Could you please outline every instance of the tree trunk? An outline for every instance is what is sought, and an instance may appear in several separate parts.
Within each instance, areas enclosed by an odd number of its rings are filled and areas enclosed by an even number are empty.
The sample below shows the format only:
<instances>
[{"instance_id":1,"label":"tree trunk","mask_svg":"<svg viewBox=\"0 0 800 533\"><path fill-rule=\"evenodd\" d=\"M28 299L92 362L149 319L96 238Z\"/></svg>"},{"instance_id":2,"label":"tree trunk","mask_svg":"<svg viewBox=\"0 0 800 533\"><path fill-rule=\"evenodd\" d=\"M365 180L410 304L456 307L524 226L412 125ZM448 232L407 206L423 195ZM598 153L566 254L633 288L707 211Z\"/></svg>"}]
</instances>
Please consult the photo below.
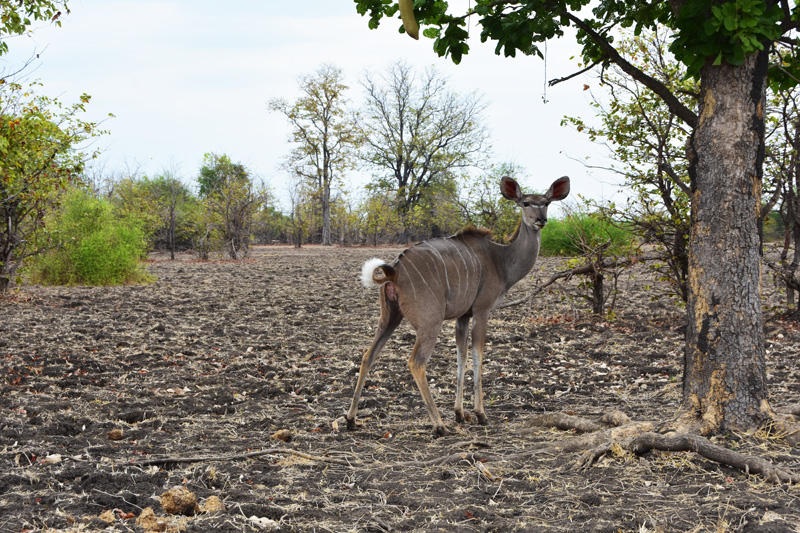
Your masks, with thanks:
<instances>
[{"instance_id":1,"label":"tree trunk","mask_svg":"<svg viewBox=\"0 0 800 533\"><path fill-rule=\"evenodd\" d=\"M328 246L332 246L331 231L330 195L330 184L326 182L323 186L322 205L322 216L323 220L322 229L322 245Z\"/></svg>"},{"instance_id":2,"label":"tree trunk","mask_svg":"<svg viewBox=\"0 0 800 533\"><path fill-rule=\"evenodd\" d=\"M674 266L673 268L678 285L682 301L686 302L688 299L688 289L687 285L688 271L688 256L686 240L687 238L687 230L682 223L677 225L672 250L672 256L671 260Z\"/></svg>"},{"instance_id":3,"label":"tree trunk","mask_svg":"<svg viewBox=\"0 0 800 533\"><path fill-rule=\"evenodd\" d=\"M688 147L692 185L691 231L688 259L689 263L686 346L682 413L700 424L699 430L705 434L726 431L732 428L747 429L761 425L772 413L768 402L761 295L761 251L758 227L761 205L761 177L764 152L764 120L767 53L750 55L741 66L706 64L701 73L700 116Z\"/></svg>"},{"instance_id":4,"label":"tree trunk","mask_svg":"<svg viewBox=\"0 0 800 533\"><path fill-rule=\"evenodd\" d=\"M590 275L592 283L592 303L593 313L597 315L603 315L605 310L604 274L596 268L595 268Z\"/></svg>"},{"instance_id":5,"label":"tree trunk","mask_svg":"<svg viewBox=\"0 0 800 533\"><path fill-rule=\"evenodd\" d=\"M174 261L175 259L175 240L176 220L175 211L174 207L170 211L169 234L170 259Z\"/></svg>"},{"instance_id":6,"label":"tree trunk","mask_svg":"<svg viewBox=\"0 0 800 533\"><path fill-rule=\"evenodd\" d=\"M793 246L793 258L791 264L786 268L786 256L790 243L786 243L782 257L782 262L785 268L784 277L790 277L791 281L786 281L787 301L787 310L796 312L800 311L793 283L796 279L796 272L800 262L800 198L797 194L797 188L800 184L800 159L795 154L792 169L792 178L788 181L786 199L784 200L787 209L786 226L787 238L789 231L791 236L791 246ZM795 124L794 151L800 150L800 121Z\"/></svg>"}]
</instances>

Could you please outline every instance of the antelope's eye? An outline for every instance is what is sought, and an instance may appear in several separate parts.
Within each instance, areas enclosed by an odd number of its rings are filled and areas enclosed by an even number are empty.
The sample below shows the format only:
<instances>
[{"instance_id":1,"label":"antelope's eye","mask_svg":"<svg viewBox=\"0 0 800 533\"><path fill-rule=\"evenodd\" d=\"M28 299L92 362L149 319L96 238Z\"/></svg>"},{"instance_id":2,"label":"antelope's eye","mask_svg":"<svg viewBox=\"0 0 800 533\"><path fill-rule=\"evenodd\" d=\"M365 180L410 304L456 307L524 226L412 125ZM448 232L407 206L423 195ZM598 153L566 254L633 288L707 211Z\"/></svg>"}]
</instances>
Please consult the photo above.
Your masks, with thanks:
<instances>
[{"instance_id":1,"label":"antelope's eye","mask_svg":"<svg viewBox=\"0 0 800 533\"><path fill-rule=\"evenodd\" d=\"M525 201L521 204L523 204L523 207L529 207L530 205L530 203L526 201Z\"/></svg>"}]
</instances>

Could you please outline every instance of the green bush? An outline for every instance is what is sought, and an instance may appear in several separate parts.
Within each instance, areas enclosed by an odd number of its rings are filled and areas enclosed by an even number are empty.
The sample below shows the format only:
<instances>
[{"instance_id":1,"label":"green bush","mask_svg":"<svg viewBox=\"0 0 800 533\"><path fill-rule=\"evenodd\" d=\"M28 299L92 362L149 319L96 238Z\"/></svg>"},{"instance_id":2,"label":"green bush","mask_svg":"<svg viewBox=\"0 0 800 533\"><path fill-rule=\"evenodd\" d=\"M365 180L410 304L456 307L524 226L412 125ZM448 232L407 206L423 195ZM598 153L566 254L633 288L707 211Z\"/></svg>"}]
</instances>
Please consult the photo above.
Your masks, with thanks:
<instances>
[{"instance_id":1,"label":"green bush","mask_svg":"<svg viewBox=\"0 0 800 533\"><path fill-rule=\"evenodd\" d=\"M149 281L149 277L139 261L146 254L146 237L141 225L135 220L117 218L110 203L105 200L96 198L81 190L74 190L67 195L60 211L51 217L48 222L51 250L37 257L29 269L33 281L53 285L62 284L113 285Z\"/></svg>"},{"instance_id":2,"label":"green bush","mask_svg":"<svg viewBox=\"0 0 800 533\"><path fill-rule=\"evenodd\" d=\"M634 242L634 235L624 228L614 224L594 213L573 213L562 219L550 219L542 231L540 253L544 256L570 257L583 255L591 252L601 246L609 244L605 254L612 255L620 254Z\"/></svg>"}]
</instances>

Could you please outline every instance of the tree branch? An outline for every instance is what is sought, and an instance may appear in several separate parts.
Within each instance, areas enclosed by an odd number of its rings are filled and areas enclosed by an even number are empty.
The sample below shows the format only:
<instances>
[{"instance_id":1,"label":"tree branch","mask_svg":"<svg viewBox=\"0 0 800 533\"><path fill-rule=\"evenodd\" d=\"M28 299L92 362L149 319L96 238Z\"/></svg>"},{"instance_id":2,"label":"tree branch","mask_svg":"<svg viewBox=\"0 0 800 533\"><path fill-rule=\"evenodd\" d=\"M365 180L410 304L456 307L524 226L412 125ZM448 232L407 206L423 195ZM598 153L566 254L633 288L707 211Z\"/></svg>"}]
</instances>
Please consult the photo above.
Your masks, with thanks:
<instances>
[{"instance_id":1,"label":"tree branch","mask_svg":"<svg viewBox=\"0 0 800 533\"><path fill-rule=\"evenodd\" d=\"M592 69L596 66L602 63L602 61L596 61L587 67L567 76L561 78L553 79L548 81L548 86L554 86L562 82L567 81L584 73Z\"/></svg>"},{"instance_id":2,"label":"tree branch","mask_svg":"<svg viewBox=\"0 0 800 533\"><path fill-rule=\"evenodd\" d=\"M630 266L636 263L659 259L657 255L643 255L623 260L607 257L602 259L599 264L593 263L569 269L562 270L553 274L550 278L541 285L537 286L526 296L513 301L504 303L496 308L500 309L515 306L526 302L530 302L547 287L562 279L569 279L574 276L588 274L598 269L602 270Z\"/></svg>"},{"instance_id":3,"label":"tree branch","mask_svg":"<svg viewBox=\"0 0 800 533\"><path fill-rule=\"evenodd\" d=\"M616 49L602 36L584 21L568 11L564 10L560 13L572 22L600 46L609 60L616 64L626 73L650 89L664 101L672 112L692 128L695 128L698 120L697 115L687 107L661 82L645 73L622 57Z\"/></svg>"}]
</instances>

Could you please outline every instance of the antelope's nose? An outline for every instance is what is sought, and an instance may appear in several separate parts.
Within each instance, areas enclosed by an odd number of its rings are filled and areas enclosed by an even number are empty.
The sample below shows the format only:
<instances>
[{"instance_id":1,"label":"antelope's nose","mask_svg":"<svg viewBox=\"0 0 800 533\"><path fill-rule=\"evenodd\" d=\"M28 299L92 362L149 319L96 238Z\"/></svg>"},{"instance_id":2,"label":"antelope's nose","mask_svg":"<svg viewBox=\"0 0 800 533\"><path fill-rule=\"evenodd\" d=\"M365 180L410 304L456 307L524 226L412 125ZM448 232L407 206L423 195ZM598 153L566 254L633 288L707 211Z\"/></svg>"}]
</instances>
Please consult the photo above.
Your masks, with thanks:
<instances>
[{"instance_id":1,"label":"antelope's nose","mask_svg":"<svg viewBox=\"0 0 800 533\"><path fill-rule=\"evenodd\" d=\"M545 217L537 217L536 221L537 225L544 226L545 226L547 222L547 218Z\"/></svg>"}]
</instances>

